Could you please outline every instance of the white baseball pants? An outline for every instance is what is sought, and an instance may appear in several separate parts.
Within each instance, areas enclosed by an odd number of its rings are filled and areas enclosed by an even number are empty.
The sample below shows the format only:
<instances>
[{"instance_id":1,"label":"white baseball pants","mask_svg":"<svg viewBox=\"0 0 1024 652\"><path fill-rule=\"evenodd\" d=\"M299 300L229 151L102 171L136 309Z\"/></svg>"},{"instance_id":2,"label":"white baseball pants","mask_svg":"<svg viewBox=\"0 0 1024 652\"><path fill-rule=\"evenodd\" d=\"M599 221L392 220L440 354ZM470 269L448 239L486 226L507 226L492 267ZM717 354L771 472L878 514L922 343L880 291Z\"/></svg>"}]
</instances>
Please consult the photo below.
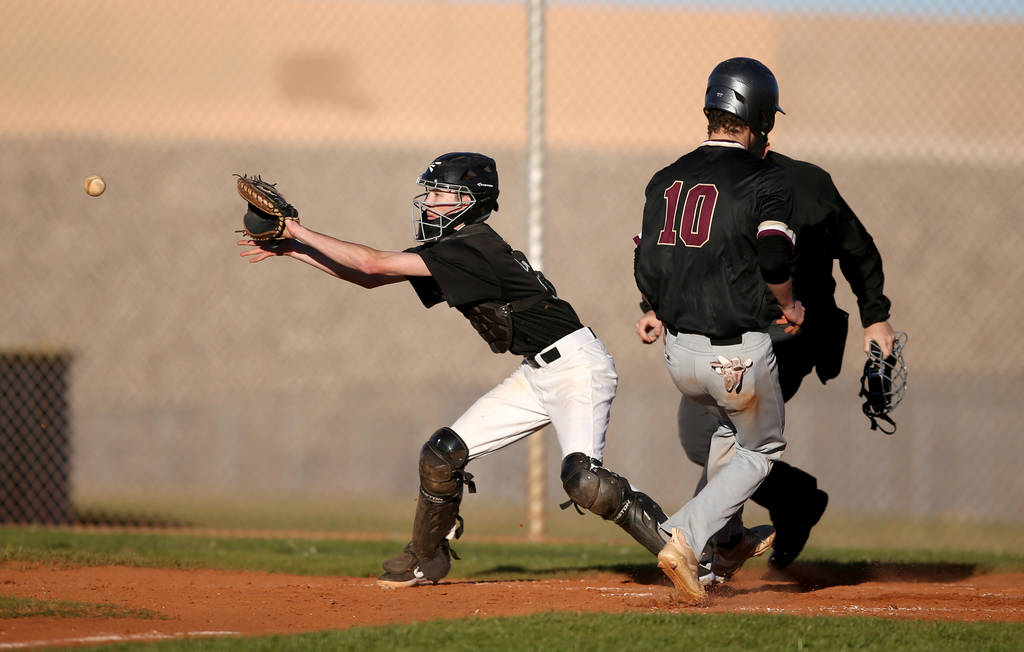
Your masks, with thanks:
<instances>
[{"instance_id":1,"label":"white baseball pants","mask_svg":"<svg viewBox=\"0 0 1024 652\"><path fill-rule=\"evenodd\" d=\"M536 368L524 362L500 384L476 401L451 427L468 446L470 460L492 453L508 446L551 424L555 429L563 458L575 451L601 461L610 415L611 403L616 393L618 379L613 360L603 344L589 328L584 327L560 339L535 357ZM543 358L555 348L560 356L548 364Z\"/></svg>"}]
</instances>

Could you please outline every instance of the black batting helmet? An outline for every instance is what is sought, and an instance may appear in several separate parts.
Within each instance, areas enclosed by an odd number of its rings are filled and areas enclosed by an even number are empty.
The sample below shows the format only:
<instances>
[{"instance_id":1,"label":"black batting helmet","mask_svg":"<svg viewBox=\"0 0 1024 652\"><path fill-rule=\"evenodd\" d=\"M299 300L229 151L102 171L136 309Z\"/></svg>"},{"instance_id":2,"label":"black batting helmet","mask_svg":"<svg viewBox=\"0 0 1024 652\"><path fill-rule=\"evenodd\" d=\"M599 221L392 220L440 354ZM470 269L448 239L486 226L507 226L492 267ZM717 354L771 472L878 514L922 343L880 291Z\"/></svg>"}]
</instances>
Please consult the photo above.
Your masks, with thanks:
<instances>
[{"instance_id":1,"label":"black batting helmet","mask_svg":"<svg viewBox=\"0 0 1024 652\"><path fill-rule=\"evenodd\" d=\"M482 222L498 209L497 198L499 194L498 176L495 161L491 158L480 153L456 152L436 157L416 181L428 190L440 190L456 193L457 201L445 204L425 201L426 192L413 199L414 238L419 241L432 241L451 233L462 225Z\"/></svg>"},{"instance_id":2,"label":"black batting helmet","mask_svg":"<svg viewBox=\"0 0 1024 652\"><path fill-rule=\"evenodd\" d=\"M775 112L785 113L779 105L779 88L775 75L762 63L752 58L738 57L721 62L714 68L709 77L706 90L704 110L717 109L735 115L749 125L756 135L764 139L774 126Z\"/></svg>"}]
</instances>

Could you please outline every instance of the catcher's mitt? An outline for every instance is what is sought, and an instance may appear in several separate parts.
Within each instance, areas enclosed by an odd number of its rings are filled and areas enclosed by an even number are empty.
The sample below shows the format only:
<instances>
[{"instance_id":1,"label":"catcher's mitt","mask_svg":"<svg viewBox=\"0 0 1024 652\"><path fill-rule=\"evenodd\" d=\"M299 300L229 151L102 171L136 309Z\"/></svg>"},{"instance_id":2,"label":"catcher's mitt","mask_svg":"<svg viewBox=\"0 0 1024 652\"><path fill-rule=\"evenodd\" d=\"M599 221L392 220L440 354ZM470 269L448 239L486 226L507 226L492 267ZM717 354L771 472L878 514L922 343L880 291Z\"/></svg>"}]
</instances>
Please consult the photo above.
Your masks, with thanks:
<instances>
[{"instance_id":1,"label":"catcher's mitt","mask_svg":"<svg viewBox=\"0 0 1024 652\"><path fill-rule=\"evenodd\" d=\"M870 421L872 430L880 430L886 434L893 434L897 426L888 415L902 400L907 388L908 369L902 355L908 336L903 332L897 332L891 355L883 359L880 347L875 342L871 342L870 349L862 374L860 396L866 398L861 408ZM879 424L878 419L892 426L889 430Z\"/></svg>"},{"instance_id":2,"label":"catcher's mitt","mask_svg":"<svg viewBox=\"0 0 1024 652\"><path fill-rule=\"evenodd\" d=\"M238 194L248 202L248 209L244 216L242 232L254 241L261 242L280 238L285 226L285 220L298 218L298 211L276 190L276 185L262 180L260 176L236 175Z\"/></svg>"}]
</instances>

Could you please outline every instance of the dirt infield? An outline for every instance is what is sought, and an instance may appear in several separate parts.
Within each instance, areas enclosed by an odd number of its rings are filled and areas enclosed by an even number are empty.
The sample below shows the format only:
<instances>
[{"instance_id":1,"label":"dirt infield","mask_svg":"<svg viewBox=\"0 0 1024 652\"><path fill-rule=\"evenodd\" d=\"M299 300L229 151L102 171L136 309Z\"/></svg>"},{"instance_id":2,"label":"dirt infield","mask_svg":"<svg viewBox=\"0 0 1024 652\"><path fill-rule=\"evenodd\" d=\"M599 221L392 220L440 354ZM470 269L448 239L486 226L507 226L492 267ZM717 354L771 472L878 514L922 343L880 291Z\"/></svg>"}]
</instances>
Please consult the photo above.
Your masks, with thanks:
<instances>
[{"instance_id":1,"label":"dirt infield","mask_svg":"<svg viewBox=\"0 0 1024 652\"><path fill-rule=\"evenodd\" d=\"M0 649L243 634L276 634L470 616L511 616L561 610L580 612L683 612L696 610L673 602L671 584L654 569L632 575L602 573L575 579L502 581L454 581L402 590L384 590L370 578L303 576L254 572L155 569L116 567L61 569L10 562L0 566L1 595L52 601L66 600L153 611L161 618L19 618L0 621ZM743 569L727 587L716 588L710 605L700 611L844 616L849 615L936 620L1024 622L1024 573L977 574L968 566L918 564L906 566L804 564L784 573L761 568Z\"/></svg>"}]
</instances>

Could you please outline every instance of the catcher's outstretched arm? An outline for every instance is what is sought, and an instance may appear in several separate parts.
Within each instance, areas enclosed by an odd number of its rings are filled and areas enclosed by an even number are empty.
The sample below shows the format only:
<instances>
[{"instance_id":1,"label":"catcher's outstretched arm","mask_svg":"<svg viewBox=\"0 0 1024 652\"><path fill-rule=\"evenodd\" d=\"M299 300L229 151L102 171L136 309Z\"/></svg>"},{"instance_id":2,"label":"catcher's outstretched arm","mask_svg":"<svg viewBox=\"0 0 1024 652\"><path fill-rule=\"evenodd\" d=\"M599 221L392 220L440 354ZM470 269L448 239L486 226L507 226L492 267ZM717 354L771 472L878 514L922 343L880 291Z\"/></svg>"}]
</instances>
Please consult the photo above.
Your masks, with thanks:
<instances>
[{"instance_id":1,"label":"catcher's outstretched arm","mask_svg":"<svg viewBox=\"0 0 1024 652\"><path fill-rule=\"evenodd\" d=\"M241 253L242 257L250 257L250 262L254 263L276 256L286 256L305 263L335 277L369 289L404 281L405 277L396 276L370 275L342 266L315 249L296 240L286 239L261 244L251 240L241 240L236 244L251 248Z\"/></svg>"},{"instance_id":2,"label":"catcher's outstretched arm","mask_svg":"<svg viewBox=\"0 0 1024 652\"><path fill-rule=\"evenodd\" d=\"M285 234L296 239L316 250L339 265L366 275L391 277L430 276L429 270L421 257L413 253L378 250L365 245L344 241L309 229L296 222L289 222Z\"/></svg>"}]
</instances>

